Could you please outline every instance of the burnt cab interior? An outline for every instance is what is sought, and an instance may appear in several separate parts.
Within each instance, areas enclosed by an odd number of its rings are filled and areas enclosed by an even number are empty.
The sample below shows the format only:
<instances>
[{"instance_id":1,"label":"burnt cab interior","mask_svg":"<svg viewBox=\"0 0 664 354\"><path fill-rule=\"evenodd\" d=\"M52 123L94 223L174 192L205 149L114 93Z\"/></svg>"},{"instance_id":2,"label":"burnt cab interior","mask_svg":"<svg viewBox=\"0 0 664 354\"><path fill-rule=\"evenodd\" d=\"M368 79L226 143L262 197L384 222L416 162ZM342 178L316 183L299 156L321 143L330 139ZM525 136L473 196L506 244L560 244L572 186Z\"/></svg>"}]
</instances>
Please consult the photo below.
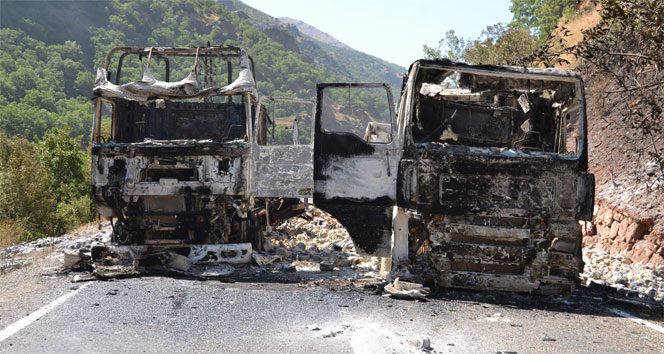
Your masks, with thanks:
<instances>
[{"instance_id":1,"label":"burnt cab interior","mask_svg":"<svg viewBox=\"0 0 664 354\"><path fill-rule=\"evenodd\" d=\"M244 138L246 125L244 104L232 102L212 103L196 102L155 100L144 103L122 99L115 99L115 117L112 128L114 141L120 143L130 143L141 142L146 139L159 140L182 140L186 139L207 140L218 142L224 142Z\"/></svg>"},{"instance_id":2,"label":"burnt cab interior","mask_svg":"<svg viewBox=\"0 0 664 354\"><path fill-rule=\"evenodd\" d=\"M574 145L567 147L568 136L576 134L575 124L578 108L575 98L575 85L571 82L525 79L510 77L484 76L480 74L465 72L457 72L440 68L422 68L419 73L412 129L414 143L426 143L504 148L531 151L549 152L567 154L576 153Z\"/></svg>"}]
</instances>

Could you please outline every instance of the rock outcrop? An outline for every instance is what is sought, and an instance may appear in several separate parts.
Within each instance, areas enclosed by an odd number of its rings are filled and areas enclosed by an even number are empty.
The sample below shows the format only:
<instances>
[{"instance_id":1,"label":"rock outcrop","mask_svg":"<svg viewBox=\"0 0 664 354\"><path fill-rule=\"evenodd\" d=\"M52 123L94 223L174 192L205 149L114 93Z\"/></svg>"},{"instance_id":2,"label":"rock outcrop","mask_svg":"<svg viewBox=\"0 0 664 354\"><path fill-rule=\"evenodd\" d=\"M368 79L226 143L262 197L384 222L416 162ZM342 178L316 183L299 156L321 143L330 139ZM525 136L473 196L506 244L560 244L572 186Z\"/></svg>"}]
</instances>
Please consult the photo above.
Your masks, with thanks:
<instances>
[{"instance_id":1,"label":"rock outcrop","mask_svg":"<svg viewBox=\"0 0 664 354\"><path fill-rule=\"evenodd\" d=\"M654 227L653 219L632 217L628 212L601 201L597 203L593 222L584 222L583 229L583 247L604 251L611 255L619 255L628 257L635 262L656 265L664 265L664 235Z\"/></svg>"}]
</instances>

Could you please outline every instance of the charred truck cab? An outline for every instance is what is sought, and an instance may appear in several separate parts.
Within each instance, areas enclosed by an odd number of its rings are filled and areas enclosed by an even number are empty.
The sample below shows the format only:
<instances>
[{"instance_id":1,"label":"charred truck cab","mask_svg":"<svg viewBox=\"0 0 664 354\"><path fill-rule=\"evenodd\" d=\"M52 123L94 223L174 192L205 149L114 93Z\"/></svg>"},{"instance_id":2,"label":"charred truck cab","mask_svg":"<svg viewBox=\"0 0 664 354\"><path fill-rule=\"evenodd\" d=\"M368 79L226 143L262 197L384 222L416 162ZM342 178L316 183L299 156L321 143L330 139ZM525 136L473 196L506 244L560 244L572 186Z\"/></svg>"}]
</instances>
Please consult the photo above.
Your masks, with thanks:
<instances>
[{"instance_id":1,"label":"charred truck cab","mask_svg":"<svg viewBox=\"0 0 664 354\"><path fill-rule=\"evenodd\" d=\"M580 220L591 220L594 200L594 176L588 173L587 134L583 82L574 72L552 69L468 65L445 60L420 60L410 65L396 106L388 84L318 83L316 101L257 96L252 59L239 47L208 47L195 48L115 48L108 55L104 69L99 69L94 90L96 102L92 155L92 189L100 214L113 220L114 242L131 247L131 254L173 249L193 262L248 262L253 248L261 247L262 232L281 220L301 213L307 198L342 222L359 250L392 260L394 266L410 262L431 263L439 285L446 287L552 293L571 291L583 266ZM173 83L169 77L186 77Z\"/></svg>"},{"instance_id":2,"label":"charred truck cab","mask_svg":"<svg viewBox=\"0 0 664 354\"><path fill-rule=\"evenodd\" d=\"M194 48L153 48L119 47L110 51L104 68L98 70L94 91L96 103L93 132L92 163L92 191L100 214L112 220L114 242L121 245L132 245L150 249L173 249L195 261L216 261L245 262L250 260L252 248L260 247L261 234L270 224L304 210L296 193L271 193L275 190L255 188L257 182L273 183L281 178L270 174L263 158L265 147L257 143L265 143L269 126L262 122L259 131L254 131L254 122L260 99L257 95L253 61L241 47L208 47ZM308 107L303 124L312 124L313 102L301 101ZM313 183L311 170L307 176L306 166L289 166L296 169ZM267 174L265 179L253 178L256 167ZM171 77L186 77L178 82L170 82ZM301 191L305 197L311 194L306 189ZM295 115L289 115L292 128ZM314 169L309 155L309 170ZM299 146L292 146L290 151L296 151Z\"/></svg>"},{"instance_id":3,"label":"charred truck cab","mask_svg":"<svg viewBox=\"0 0 664 354\"><path fill-rule=\"evenodd\" d=\"M446 60L419 60L412 64L404 80L400 99L395 114L389 89L377 84L318 84L315 133L314 202L337 218L348 230L359 248L378 255L392 257L395 265L416 257L428 259L436 270L439 285L446 287L552 293L572 290L582 267L581 229L578 220L591 220L594 196L594 176L587 173L588 162L583 81L573 72L551 69L467 65Z\"/></svg>"}]
</instances>

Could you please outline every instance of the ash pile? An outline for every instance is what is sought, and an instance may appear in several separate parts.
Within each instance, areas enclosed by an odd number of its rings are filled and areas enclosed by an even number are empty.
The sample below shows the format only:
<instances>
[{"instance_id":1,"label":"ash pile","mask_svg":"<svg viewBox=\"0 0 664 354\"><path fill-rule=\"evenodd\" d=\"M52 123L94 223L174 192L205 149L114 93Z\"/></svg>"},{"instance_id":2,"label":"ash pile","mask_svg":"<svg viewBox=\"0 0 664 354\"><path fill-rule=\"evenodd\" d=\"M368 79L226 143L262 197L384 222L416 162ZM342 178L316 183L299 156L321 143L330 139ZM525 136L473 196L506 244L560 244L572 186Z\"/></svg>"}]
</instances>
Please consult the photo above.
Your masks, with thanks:
<instances>
[{"instance_id":1,"label":"ash pile","mask_svg":"<svg viewBox=\"0 0 664 354\"><path fill-rule=\"evenodd\" d=\"M328 214L312 206L308 206L303 214L288 220L266 232L261 249L244 249L238 245L211 245L219 246L218 257L200 256L210 252L208 248L196 250L195 246L186 252L178 252L176 247L160 251L158 247L113 246L110 242L109 226L100 232L103 238L96 237L94 242L82 243L80 248L65 249L63 263L65 268L72 270L74 282L102 279L101 280L149 275L169 275L194 277L202 280L209 279L232 281L238 280L263 279L273 277L298 281L303 280L314 280L328 277L332 274L348 278L370 278L377 279L380 262L380 258L360 255L344 227L335 219ZM228 256L229 252L237 254Z\"/></svg>"}]
</instances>

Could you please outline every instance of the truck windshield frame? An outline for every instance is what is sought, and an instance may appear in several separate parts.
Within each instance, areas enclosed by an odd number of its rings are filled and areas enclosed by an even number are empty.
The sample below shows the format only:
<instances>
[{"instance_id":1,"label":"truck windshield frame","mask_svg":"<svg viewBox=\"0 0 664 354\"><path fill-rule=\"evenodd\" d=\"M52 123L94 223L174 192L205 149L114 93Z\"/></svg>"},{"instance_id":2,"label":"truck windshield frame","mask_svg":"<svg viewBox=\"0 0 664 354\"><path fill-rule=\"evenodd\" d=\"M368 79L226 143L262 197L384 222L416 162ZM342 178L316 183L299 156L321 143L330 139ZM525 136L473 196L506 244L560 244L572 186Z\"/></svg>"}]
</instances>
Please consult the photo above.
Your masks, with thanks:
<instances>
[{"instance_id":1,"label":"truck windshield frame","mask_svg":"<svg viewBox=\"0 0 664 354\"><path fill-rule=\"evenodd\" d=\"M232 59L240 58L243 56L242 49L238 47L216 47L184 48L144 47L117 47L111 50L106 58L104 68L108 71L116 53L121 53L116 68L115 84L119 86L124 62L127 56L134 55L138 56L140 61L144 58L149 61L151 56L156 59L164 61L165 65L164 81L169 81L171 68L170 57L187 57L196 58L197 56L201 59L206 58L218 58L226 62L228 75L226 84L232 83L233 79L231 75L232 71ZM254 81L256 81L254 61L252 57L247 55Z\"/></svg>"},{"instance_id":2,"label":"truck windshield frame","mask_svg":"<svg viewBox=\"0 0 664 354\"><path fill-rule=\"evenodd\" d=\"M406 145L419 146L423 144L448 146L455 145L462 145L469 148L488 148L486 152L491 152L497 148L502 152L506 150L529 156L536 156L542 154L552 154L565 159L578 160L586 154L586 118L583 83L580 77L571 72L554 69L539 69L515 67L471 66L463 64L444 64L424 60L415 63L414 72L406 85L411 87L407 91L410 101L419 103L408 113L411 117L411 124L406 130ZM434 143L429 137L417 136L418 130L423 128L417 119L420 112L419 101L422 96L422 83L430 83L431 73L438 71L447 72L440 75L441 82L436 83L442 91L431 93L436 89L425 90L440 101L446 85L441 85L443 79L448 81L454 76L458 86L447 88L457 89L466 85L464 94L468 96L474 95L479 97L484 91L491 91L491 81L495 79L497 87L508 82L521 87L503 87L503 91L514 91L515 110L524 117L533 116L533 112L528 112L528 102L523 102L520 106L517 100L518 94L528 94L526 85L531 85L541 92L557 85L561 87L566 86L568 97L565 107L551 99L550 103L557 104L562 113L564 108L575 113L576 121L576 144L566 151L564 146L551 146L548 150L541 147L537 149L523 148L506 144L496 146L489 143L481 144L466 143L457 138L462 134L453 132L451 124L429 134L447 138L443 144ZM515 126L509 128L527 135L528 122L520 122ZM561 121L555 133L556 143L560 142L559 135L564 135L566 127L565 121ZM451 110L452 118L446 117L451 121L454 117L455 110ZM459 79L466 81L459 84ZM499 113L495 110L494 117Z\"/></svg>"},{"instance_id":3,"label":"truck windshield frame","mask_svg":"<svg viewBox=\"0 0 664 354\"><path fill-rule=\"evenodd\" d=\"M93 128L93 143L142 143L148 141L192 141L221 143L248 139L251 113L256 96L254 61L243 49L236 47L215 47L174 48L152 47L118 47L111 50L107 56L104 69L99 69L94 91L97 100ZM136 74L136 64L142 66L143 79L121 84L123 67L127 65L126 58L138 58L131 73ZM109 116L104 103L110 103L111 132L102 137L102 116ZM178 75L190 71L188 78L175 82L168 81L174 74L174 64L179 64ZM151 74L150 65L158 62L162 64L152 66L166 81L160 81ZM107 71L113 64L118 70L114 73ZM164 73L157 66L164 66Z\"/></svg>"}]
</instances>

